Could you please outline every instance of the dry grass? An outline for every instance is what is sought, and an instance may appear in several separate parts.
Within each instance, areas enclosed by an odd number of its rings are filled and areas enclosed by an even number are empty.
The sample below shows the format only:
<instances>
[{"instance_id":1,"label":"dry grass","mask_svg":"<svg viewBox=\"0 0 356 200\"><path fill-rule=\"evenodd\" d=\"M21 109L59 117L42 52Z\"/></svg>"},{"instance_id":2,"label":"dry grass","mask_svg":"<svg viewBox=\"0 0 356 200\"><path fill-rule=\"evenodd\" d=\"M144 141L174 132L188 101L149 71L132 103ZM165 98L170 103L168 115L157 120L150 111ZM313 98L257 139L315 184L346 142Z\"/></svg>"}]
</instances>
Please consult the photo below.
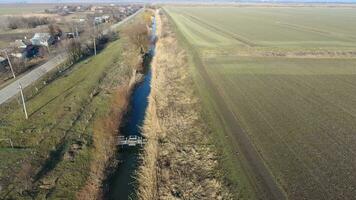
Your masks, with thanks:
<instances>
[{"instance_id":1,"label":"dry grass","mask_svg":"<svg viewBox=\"0 0 356 200\"><path fill-rule=\"evenodd\" d=\"M90 175L85 185L77 194L77 199L81 200L96 199L103 199L102 183L106 177L107 169L110 169L115 163L113 162L116 150L117 141L116 137L121 133L118 133L118 127L120 127L123 118L126 112L130 102L130 97L134 87L140 80L143 76L135 69L142 64L142 59L137 59L141 56L130 49L126 46L133 46L129 41L124 46L127 51L123 52L124 59L122 65L128 66L131 69L132 73L129 80L118 81L122 83L119 87L115 87L111 96L108 110L105 114L94 121L93 130L93 137L94 147L91 152L93 157L90 167ZM108 93L111 93L113 85L118 85L114 82L109 84L108 83L106 89ZM108 76L119 76L122 74L110 74L109 72ZM116 80L114 78L109 80Z\"/></svg>"},{"instance_id":2,"label":"dry grass","mask_svg":"<svg viewBox=\"0 0 356 200\"><path fill-rule=\"evenodd\" d=\"M148 142L144 150L142 157L143 163L139 169L138 176L139 185L138 192L138 197L143 200L162 199L231 199L231 195L221 181L221 176L218 172L218 159L213 147L210 143L207 135L209 131L201 117L201 108L193 87L194 83L190 73L186 52L179 46L175 35L171 30L168 20L165 16L157 14L157 30L159 34L159 40L156 47L156 55L152 64L152 72L151 93L149 99L149 105L143 129L144 134L148 138Z\"/></svg>"},{"instance_id":3,"label":"dry grass","mask_svg":"<svg viewBox=\"0 0 356 200\"><path fill-rule=\"evenodd\" d=\"M126 86L122 86L116 89L111 100L110 107L110 111L104 116L94 121L94 125L93 134L94 148L92 150L93 159L92 160L90 170L90 177L86 185L77 195L77 199L97 199L100 197L101 193L100 187L102 183L103 178L105 178L105 171L110 160L115 153L116 139L115 139L117 135L116 131L119 126L126 111L126 109L122 109L128 107L130 93L130 89L127 84Z\"/></svg>"}]
</instances>

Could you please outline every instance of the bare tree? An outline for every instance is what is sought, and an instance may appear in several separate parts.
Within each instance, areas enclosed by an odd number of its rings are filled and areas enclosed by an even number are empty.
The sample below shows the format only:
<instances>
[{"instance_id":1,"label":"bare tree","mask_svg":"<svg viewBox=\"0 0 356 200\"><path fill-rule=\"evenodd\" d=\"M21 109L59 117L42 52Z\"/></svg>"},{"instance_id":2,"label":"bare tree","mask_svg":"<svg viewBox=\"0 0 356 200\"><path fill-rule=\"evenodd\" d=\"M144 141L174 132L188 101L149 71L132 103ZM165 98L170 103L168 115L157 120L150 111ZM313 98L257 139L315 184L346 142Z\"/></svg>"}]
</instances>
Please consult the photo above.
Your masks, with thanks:
<instances>
[{"instance_id":1,"label":"bare tree","mask_svg":"<svg viewBox=\"0 0 356 200\"><path fill-rule=\"evenodd\" d=\"M83 52L81 44L79 40L69 40L67 46L67 52L69 57L69 61L72 63L74 63L80 59L83 55Z\"/></svg>"},{"instance_id":2,"label":"bare tree","mask_svg":"<svg viewBox=\"0 0 356 200\"><path fill-rule=\"evenodd\" d=\"M23 28L34 28L38 26L39 25L44 25L49 23L53 20L47 17L34 17L36 16L29 17L25 17L11 16L7 18L8 26L8 28L12 29Z\"/></svg>"},{"instance_id":3,"label":"bare tree","mask_svg":"<svg viewBox=\"0 0 356 200\"><path fill-rule=\"evenodd\" d=\"M134 46L135 50L138 50L142 55L146 53L148 50L150 42L149 37L149 31L145 23L139 22L137 23L136 23L131 26L124 31L124 34L126 34L130 41Z\"/></svg>"},{"instance_id":4,"label":"bare tree","mask_svg":"<svg viewBox=\"0 0 356 200\"><path fill-rule=\"evenodd\" d=\"M48 27L50 35L56 40L59 39L57 38L62 36L62 31L58 25L50 24Z\"/></svg>"}]
</instances>

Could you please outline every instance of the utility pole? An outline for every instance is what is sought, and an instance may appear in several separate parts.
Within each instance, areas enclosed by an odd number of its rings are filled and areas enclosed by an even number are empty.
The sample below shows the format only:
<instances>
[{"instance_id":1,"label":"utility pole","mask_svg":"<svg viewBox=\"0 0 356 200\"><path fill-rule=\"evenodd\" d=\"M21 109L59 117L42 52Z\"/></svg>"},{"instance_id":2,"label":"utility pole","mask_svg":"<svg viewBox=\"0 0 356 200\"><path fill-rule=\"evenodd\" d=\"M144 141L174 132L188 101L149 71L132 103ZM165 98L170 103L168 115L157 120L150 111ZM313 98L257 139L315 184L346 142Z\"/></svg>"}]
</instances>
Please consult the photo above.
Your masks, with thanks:
<instances>
[{"instance_id":1,"label":"utility pole","mask_svg":"<svg viewBox=\"0 0 356 200\"><path fill-rule=\"evenodd\" d=\"M10 68L14 79L15 78L16 78L12 65L11 61L6 50L5 51L6 57L8 61Z\"/></svg>"},{"instance_id":2,"label":"utility pole","mask_svg":"<svg viewBox=\"0 0 356 200\"><path fill-rule=\"evenodd\" d=\"M80 39L79 38L79 34L77 26L77 24L75 28L76 38Z\"/></svg>"},{"instance_id":3,"label":"utility pole","mask_svg":"<svg viewBox=\"0 0 356 200\"><path fill-rule=\"evenodd\" d=\"M49 55L50 58L51 54L49 45L48 43L47 48Z\"/></svg>"},{"instance_id":4,"label":"utility pole","mask_svg":"<svg viewBox=\"0 0 356 200\"><path fill-rule=\"evenodd\" d=\"M94 55L96 56L97 55L96 48L96 39L95 36L93 41L94 43Z\"/></svg>"},{"instance_id":5,"label":"utility pole","mask_svg":"<svg viewBox=\"0 0 356 200\"><path fill-rule=\"evenodd\" d=\"M24 112L25 114L25 118L28 119L27 108L26 110L26 105L23 93L22 86L19 82L19 87L22 100Z\"/></svg>"},{"instance_id":6,"label":"utility pole","mask_svg":"<svg viewBox=\"0 0 356 200\"><path fill-rule=\"evenodd\" d=\"M93 25L94 39L93 43L94 45L94 55L97 55L96 46L96 36L95 23L96 23L95 20L95 15L94 18Z\"/></svg>"}]
</instances>

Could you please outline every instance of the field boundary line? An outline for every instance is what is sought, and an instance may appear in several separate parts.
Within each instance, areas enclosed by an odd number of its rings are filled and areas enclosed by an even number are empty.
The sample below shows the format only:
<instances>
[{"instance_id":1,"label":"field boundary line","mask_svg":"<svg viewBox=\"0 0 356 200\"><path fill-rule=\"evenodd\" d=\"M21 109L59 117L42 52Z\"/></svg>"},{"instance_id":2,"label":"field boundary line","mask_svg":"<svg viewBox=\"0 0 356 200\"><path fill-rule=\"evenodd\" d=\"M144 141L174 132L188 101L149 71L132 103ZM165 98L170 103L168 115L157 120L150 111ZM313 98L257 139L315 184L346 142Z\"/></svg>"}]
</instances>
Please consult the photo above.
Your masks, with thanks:
<instances>
[{"instance_id":1,"label":"field boundary line","mask_svg":"<svg viewBox=\"0 0 356 200\"><path fill-rule=\"evenodd\" d=\"M306 26L294 24L281 22L280 25L288 28L300 31L306 31L319 34L325 36L333 36L338 38L343 39L347 41L354 41L355 37L351 35L347 34L341 34L328 31L322 30L321 30L314 28ZM354 39L351 39L352 38Z\"/></svg>"}]
</instances>

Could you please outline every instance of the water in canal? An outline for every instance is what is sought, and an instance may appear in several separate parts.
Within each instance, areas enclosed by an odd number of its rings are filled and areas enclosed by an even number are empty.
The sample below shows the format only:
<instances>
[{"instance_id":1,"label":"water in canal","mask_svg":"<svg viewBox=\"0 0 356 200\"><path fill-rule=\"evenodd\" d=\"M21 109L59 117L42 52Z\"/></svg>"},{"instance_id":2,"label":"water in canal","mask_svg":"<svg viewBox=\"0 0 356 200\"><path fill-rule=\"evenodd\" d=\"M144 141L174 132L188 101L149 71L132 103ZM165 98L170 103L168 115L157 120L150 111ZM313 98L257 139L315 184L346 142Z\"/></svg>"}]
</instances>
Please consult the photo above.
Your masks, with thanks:
<instances>
[{"instance_id":1,"label":"water in canal","mask_svg":"<svg viewBox=\"0 0 356 200\"><path fill-rule=\"evenodd\" d=\"M130 147L130 148L123 149L119 152L118 157L119 162L118 167L112 177L108 181L108 190L106 194L106 199L111 200L123 200L136 199L135 194L136 185L134 177L135 173L139 163L138 162L139 149ZM120 132L125 136L130 135L141 135L141 127L143 123L148 102L148 97L150 93L151 71L150 67L149 67L144 77L144 79L134 90L131 98L130 105L130 110L126 117L125 121L127 121L124 126L125 127L120 128ZM155 18L153 18L152 26L151 45L149 52L151 58L153 57L155 48L154 43L156 35L156 27Z\"/></svg>"}]
</instances>

